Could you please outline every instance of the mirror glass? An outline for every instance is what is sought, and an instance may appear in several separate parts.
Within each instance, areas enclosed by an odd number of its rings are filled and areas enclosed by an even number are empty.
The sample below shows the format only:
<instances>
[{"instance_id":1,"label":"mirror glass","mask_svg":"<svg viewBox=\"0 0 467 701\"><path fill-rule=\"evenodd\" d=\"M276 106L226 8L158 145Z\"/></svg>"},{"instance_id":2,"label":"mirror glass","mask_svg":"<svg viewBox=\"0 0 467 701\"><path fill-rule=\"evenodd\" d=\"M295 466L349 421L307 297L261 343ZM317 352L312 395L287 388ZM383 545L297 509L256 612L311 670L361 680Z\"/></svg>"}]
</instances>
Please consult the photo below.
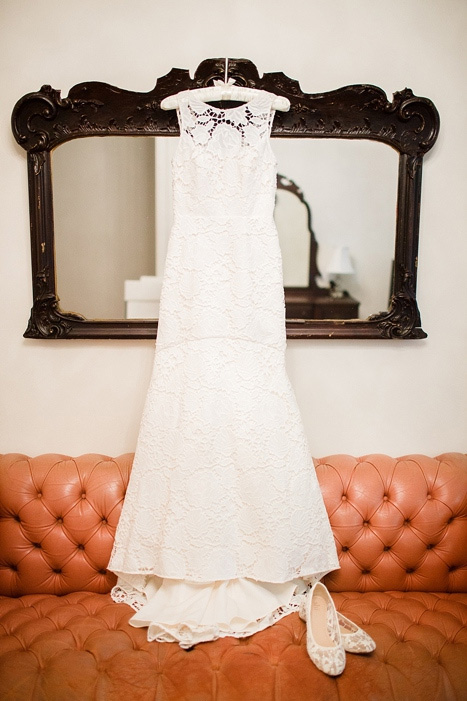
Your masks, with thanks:
<instances>
[{"instance_id":1,"label":"mirror glass","mask_svg":"<svg viewBox=\"0 0 467 701\"><path fill-rule=\"evenodd\" d=\"M57 290L62 310L77 312L91 319L125 318L124 280L155 274L155 149L154 138L91 137L66 142L52 152L52 176L53 180Z\"/></svg>"},{"instance_id":2,"label":"mirror glass","mask_svg":"<svg viewBox=\"0 0 467 701\"><path fill-rule=\"evenodd\" d=\"M153 318L158 316L158 297L172 215L171 160L178 141L178 137L86 137L64 143L52 151L57 288L61 310L78 312L89 319ZM388 308L394 252L398 159L397 152L385 144L368 140L316 139L275 139L271 141L278 163L278 171L300 188L311 212L311 223L318 246L317 262L320 272L319 287L328 288L331 279L359 303L358 317L362 319ZM275 214L283 258L285 287L307 287L310 251L307 207L294 193L280 188L277 192ZM332 261L345 248L353 272L336 276L329 273Z\"/></svg>"},{"instance_id":3,"label":"mirror glass","mask_svg":"<svg viewBox=\"0 0 467 701\"><path fill-rule=\"evenodd\" d=\"M383 143L363 140L311 139L296 140L274 139L271 143L278 162L278 169L299 186L311 210L311 225L318 244L317 263L322 279L319 284L329 285L329 279L337 276L327 274L334 260L341 250L346 248L354 273L338 275L337 284L359 303L359 318L363 319L388 308L394 252L398 170L398 153ZM292 233L287 227L287 222L276 218L282 250L286 247L285 241ZM284 273L285 280L289 279L286 267Z\"/></svg>"}]
</instances>

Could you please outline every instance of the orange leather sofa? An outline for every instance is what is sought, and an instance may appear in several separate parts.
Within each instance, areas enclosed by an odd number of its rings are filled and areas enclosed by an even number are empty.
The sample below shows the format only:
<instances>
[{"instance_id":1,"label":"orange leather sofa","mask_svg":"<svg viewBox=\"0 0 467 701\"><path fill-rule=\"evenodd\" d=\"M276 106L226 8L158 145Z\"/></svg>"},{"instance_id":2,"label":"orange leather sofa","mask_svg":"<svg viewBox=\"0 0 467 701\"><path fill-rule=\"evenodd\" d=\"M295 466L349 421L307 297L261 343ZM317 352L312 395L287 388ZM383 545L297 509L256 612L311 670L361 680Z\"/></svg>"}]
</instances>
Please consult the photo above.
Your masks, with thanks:
<instances>
[{"instance_id":1,"label":"orange leather sofa","mask_svg":"<svg viewBox=\"0 0 467 701\"><path fill-rule=\"evenodd\" d=\"M33 458L11 453L0 458L0 699L15 701L337 701L448 701L467 699L467 456L455 452L434 458L413 455L395 459L381 454L357 458L339 455L316 460L317 472L338 547L341 569L326 578L338 609L369 632L378 645L370 655L347 655L346 670L337 678L328 677L315 667L306 654L304 623L293 613L268 629L244 640L229 638L202 644L187 652L175 644L147 642L145 629L129 627L130 607L113 603L108 595L115 578L106 568L132 462L132 454L112 458L95 454L73 458L60 455L45 455Z\"/></svg>"}]
</instances>

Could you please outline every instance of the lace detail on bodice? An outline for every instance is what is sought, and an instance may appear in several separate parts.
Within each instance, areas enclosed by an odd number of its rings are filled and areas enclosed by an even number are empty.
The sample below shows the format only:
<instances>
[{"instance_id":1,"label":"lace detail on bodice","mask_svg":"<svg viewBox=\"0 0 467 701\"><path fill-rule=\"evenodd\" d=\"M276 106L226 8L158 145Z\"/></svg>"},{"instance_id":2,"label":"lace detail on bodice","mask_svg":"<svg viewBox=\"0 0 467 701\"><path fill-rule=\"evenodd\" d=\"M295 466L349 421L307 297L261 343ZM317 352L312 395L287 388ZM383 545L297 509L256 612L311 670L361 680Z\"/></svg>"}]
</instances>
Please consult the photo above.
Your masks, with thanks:
<instances>
[{"instance_id":1,"label":"lace detail on bodice","mask_svg":"<svg viewBox=\"0 0 467 701\"><path fill-rule=\"evenodd\" d=\"M178 112L180 123L181 138L173 164L175 217L192 216L207 218L211 221L228 216L247 217L273 217L274 201L276 186L276 161L270 145L269 138L273 115L271 110L272 96L266 93L246 104L222 110L188 97L181 101Z\"/></svg>"},{"instance_id":2,"label":"lace detail on bodice","mask_svg":"<svg viewBox=\"0 0 467 701\"><path fill-rule=\"evenodd\" d=\"M256 96L249 102L233 108L221 109L189 96L182 100L181 112L186 107L191 118L185 117L181 127L182 131L189 135L195 143L206 144L208 140L216 140L222 132L216 131L222 124L235 129L241 138L242 146L251 145L257 142L258 138L269 136L274 116L271 106L274 96L264 91L262 95ZM227 147L231 147L233 142L229 140Z\"/></svg>"}]
</instances>

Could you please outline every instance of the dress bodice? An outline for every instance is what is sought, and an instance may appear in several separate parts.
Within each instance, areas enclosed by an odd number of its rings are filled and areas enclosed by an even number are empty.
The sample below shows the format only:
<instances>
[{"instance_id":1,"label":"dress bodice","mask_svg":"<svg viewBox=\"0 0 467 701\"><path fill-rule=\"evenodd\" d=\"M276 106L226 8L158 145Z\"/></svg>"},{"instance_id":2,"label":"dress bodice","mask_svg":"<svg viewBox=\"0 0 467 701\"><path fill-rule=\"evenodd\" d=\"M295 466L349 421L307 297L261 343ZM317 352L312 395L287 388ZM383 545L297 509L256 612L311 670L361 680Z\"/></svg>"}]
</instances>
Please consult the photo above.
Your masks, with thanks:
<instances>
[{"instance_id":1,"label":"dress bodice","mask_svg":"<svg viewBox=\"0 0 467 701\"><path fill-rule=\"evenodd\" d=\"M282 267L278 237L273 218L276 188L276 161L270 143L270 134L274 113L272 106L275 95L261 91L249 102L233 108L218 109L189 95L180 99L178 110L181 136L173 162L174 224L170 234L161 299L157 345L158 349L194 340L217 337L246 340L282 349L285 343Z\"/></svg>"},{"instance_id":2,"label":"dress bodice","mask_svg":"<svg viewBox=\"0 0 467 701\"><path fill-rule=\"evenodd\" d=\"M270 146L269 137L274 114L272 109L273 95L265 92L256 96L249 102L233 108L219 109L190 96L181 99L178 110L181 138L173 163L174 197L175 212L177 216L211 217L261 217L273 215L276 180L276 161Z\"/></svg>"}]
</instances>

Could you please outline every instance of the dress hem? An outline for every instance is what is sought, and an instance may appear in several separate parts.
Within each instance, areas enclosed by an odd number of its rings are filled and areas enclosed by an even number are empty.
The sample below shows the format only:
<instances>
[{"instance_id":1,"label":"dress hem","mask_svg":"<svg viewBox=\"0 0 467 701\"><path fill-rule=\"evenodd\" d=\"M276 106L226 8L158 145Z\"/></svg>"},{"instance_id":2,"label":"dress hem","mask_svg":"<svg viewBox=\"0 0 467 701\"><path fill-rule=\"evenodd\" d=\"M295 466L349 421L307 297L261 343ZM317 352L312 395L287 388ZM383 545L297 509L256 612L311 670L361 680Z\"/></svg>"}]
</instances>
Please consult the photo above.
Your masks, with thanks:
<instances>
[{"instance_id":1,"label":"dress hem","mask_svg":"<svg viewBox=\"0 0 467 701\"><path fill-rule=\"evenodd\" d=\"M143 578L155 577L166 580L189 582L195 584L209 584L213 582L228 582L238 579L247 579L255 582L262 583L266 582L270 584L284 584L294 579L302 579L306 581L311 581L320 580L333 571L340 569L340 565L336 564L323 570L304 573L300 572L290 573L283 578L263 578L252 575L249 573L238 573L232 576L224 577L214 577L210 579L199 579L185 575L181 576L161 575L158 571L150 570L146 571L136 570L122 570L114 568L109 565L108 569L116 575L120 579L125 580L125 577L145 577ZM137 590L137 586L128 581L128 585ZM142 588L138 590L142 591Z\"/></svg>"},{"instance_id":2,"label":"dress hem","mask_svg":"<svg viewBox=\"0 0 467 701\"><path fill-rule=\"evenodd\" d=\"M139 591L127 582L119 581L111 592L111 598L117 603L126 603L136 612L128 622L134 627L146 627L148 641L167 642L177 642L181 648L189 648L199 643L211 641L226 637L244 638L259 632L272 625L285 616L299 610L301 601L317 578L306 581L300 578L277 584L244 579L230 580L201 584L150 578L144 591Z\"/></svg>"}]
</instances>

